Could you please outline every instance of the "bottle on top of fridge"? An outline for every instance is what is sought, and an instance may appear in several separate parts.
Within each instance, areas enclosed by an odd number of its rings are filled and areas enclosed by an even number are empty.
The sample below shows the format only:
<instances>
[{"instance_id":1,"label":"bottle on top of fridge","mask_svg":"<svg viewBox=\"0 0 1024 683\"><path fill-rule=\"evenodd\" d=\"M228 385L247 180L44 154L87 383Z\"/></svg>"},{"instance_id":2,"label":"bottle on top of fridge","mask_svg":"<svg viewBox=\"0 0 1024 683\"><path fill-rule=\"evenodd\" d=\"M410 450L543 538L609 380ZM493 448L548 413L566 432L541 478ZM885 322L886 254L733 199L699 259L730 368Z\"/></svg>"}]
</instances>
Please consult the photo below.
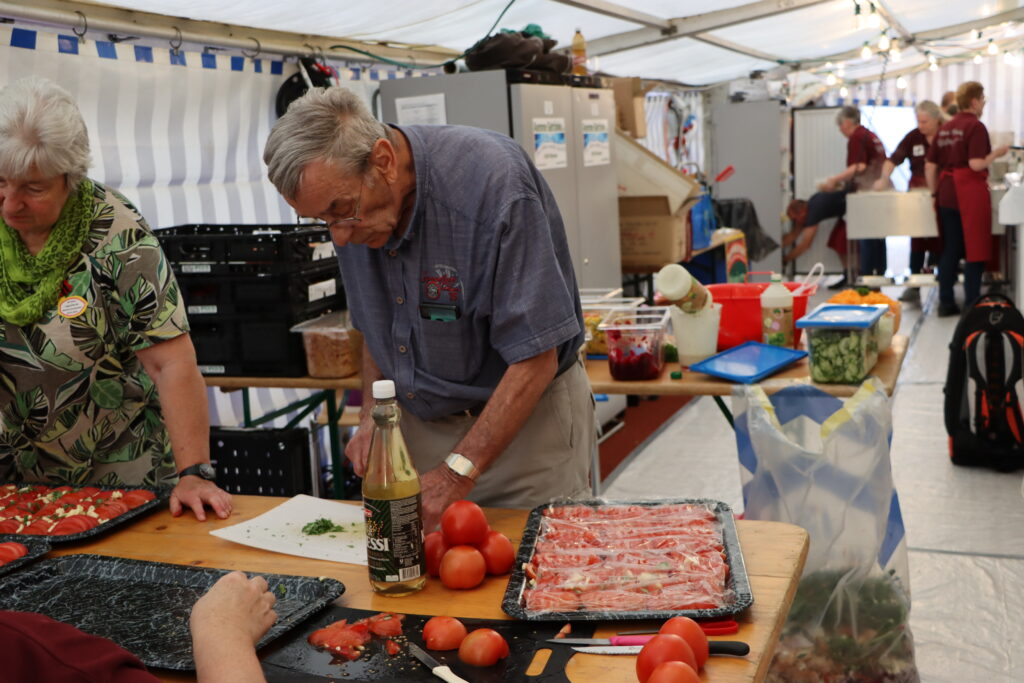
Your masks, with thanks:
<instances>
[{"instance_id":1,"label":"bottle on top of fridge","mask_svg":"<svg viewBox=\"0 0 1024 683\"><path fill-rule=\"evenodd\" d=\"M670 303L689 313L696 313L708 307L712 302L711 293L681 265L673 263L665 266L655 275L654 283L655 289L668 299Z\"/></svg>"},{"instance_id":2,"label":"bottle on top of fridge","mask_svg":"<svg viewBox=\"0 0 1024 683\"><path fill-rule=\"evenodd\" d=\"M366 471L362 486L367 542L368 569L371 586L375 592L390 596L401 596L420 590L426 582L426 574L421 513L421 493L419 477L410 457L399 426L401 412L396 400L394 382L390 380L374 381L372 389L375 405L372 411L374 425Z\"/></svg>"},{"instance_id":3,"label":"bottle on top of fridge","mask_svg":"<svg viewBox=\"0 0 1024 683\"><path fill-rule=\"evenodd\" d=\"M587 75L588 72L586 64L587 60L586 49L586 43L580 29L577 28L571 43L572 67L572 75Z\"/></svg>"},{"instance_id":4,"label":"bottle on top of fridge","mask_svg":"<svg viewBox=\"0 0 1024 683\"><path fill-rule=\"evenodd\" d=\"M770 285L760 295L762 326L762 343L783 347L792 347L794 332L793 305L793 297L791 291L782 283L782 274L772 273Z\"/></svg>"}]
</instances>

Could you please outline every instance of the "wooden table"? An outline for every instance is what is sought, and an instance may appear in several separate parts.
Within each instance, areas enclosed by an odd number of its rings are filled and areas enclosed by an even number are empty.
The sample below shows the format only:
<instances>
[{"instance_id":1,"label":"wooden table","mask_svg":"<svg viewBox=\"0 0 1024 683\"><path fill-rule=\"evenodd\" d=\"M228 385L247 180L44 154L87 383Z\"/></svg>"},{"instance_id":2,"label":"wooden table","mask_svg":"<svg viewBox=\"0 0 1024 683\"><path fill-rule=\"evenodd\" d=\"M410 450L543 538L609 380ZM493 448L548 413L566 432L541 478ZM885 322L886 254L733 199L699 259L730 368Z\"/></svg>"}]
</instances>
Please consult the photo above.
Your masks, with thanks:
<instances>
[{"instance_id":1,"label":"wooden table","mask_svg":"<svg viewBox=\"0 0 1024 683\"><path fill-rule=\"evenodd\" d=\"M146 516L120 531L103 535L91 542L55 545L52 554L93 553L128 558L258 572L330 577L341 580L347 589L336 604L361 609L476 618L507 619L499 607L508 579L490 576L481 587L468 591L450 591L432 578L422 592L402 598L379 597L370 590L365 567L284 555L232 543L210 535L209 531L248 520L286 500L281 498L234 496L235 510L229 519L198 523L190 514L174 519L166 509ZM782 626L789 609L807 553L808 536L802 528L777 522L737 521L737 527L755 601L753 606L737 617L741 627L738 634L719 638L749 642L751 653L745 658L711 657L701 679L721 683L757 682L765 677ZM573 657L566 670L571 681L634 681L635 656L578 655ZM524 510L487 509L487 515L492 527L508 535L518 545L528 512ZM597 636L608 636L620 629L640 628L641 622L607 622L599 627ZM161 680L173 682L195 681L192 675L156 670Z\"/></svg>"},{"instance_id":2,"label":"wooden table","mask_svg":"<svg viewBox=\"0 0 1024 683\"><path fill-rule=\"evenodd\" d=\"M607 360L587 360L586 365L593 392L608 394L711 396L730 396L736 383L697 372L683 371L682 380L670 379L670 371L678 368L678 364L668 364L658 379L642 381L620 381L612 379ZM810 384L831 395L842 398L852 396L858 389L860 385L830 384L813 383L810 378L809 362L806 357L759 383L769 394L794 384ZM909 340L905 335L895 335L889 349L879 354L878 361L870 375L878 376L888 395L893 393L907 351Z\"/></svg>"}]
</instances>

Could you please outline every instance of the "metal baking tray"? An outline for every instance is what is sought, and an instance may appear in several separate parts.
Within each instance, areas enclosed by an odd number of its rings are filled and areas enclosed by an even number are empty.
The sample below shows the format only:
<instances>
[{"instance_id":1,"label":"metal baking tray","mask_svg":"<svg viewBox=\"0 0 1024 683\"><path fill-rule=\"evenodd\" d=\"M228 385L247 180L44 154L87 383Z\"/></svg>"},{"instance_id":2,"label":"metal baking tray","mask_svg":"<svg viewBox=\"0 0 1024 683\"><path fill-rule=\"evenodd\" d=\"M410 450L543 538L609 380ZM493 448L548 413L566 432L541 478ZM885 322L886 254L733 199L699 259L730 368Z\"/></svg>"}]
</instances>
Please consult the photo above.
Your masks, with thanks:
<instances>
[{"instance_id":1,"label":"metal baking tray","mask_svg":"<svg viewBox=\"0 0 1024 683\"><path fill-rule=\"evenodd\" d=\"M88 633L110 639L135 655L149 667L179 670L194 670L194 665L188 620L192 606L218 579L229 572L224 570L84 554L45 559L5 577L0 584L0 609L40 613L59 621L71 624ZM345 590L343 583L332 579L270 574L262 574L277 597L275 608L279 618L256 646L263 647L340 596Z\"/></svg>"},{"instance_id":2,"label":"metal baking tray","mask_svg":"<svg viewBox=\"0 0 1024 683\"><path fill-rule=\"evenodd\" d=\"M142 489L151 491L155 494L156 498L111 519L89 530L73 534L55 535L30 534L22 533L13 535L23 538L45 538L51 543L59 543L72 542L89 538L104 533L110 529L132 520L166 503L170 496L173 487L163 487L155 489L143 486L104 486L93 484L85 484L74 488L94 487L104 491L120 490L125 491ZM60 485L43 482L2 482L6 484L13 484L19 487L43 485L55 488Z\"/></svg>"},{"instance_id":3,"label":"metal baking tray","mask_svg":"<svg viewBox=\"0 0 1024 683\"><path fill-rule=\"evenodd\" d=\"M502 603L503 612L515 618L534 621L543 620L571 621L665 619L676 616L685 616L695 619L715 619L738 614L753 604L753 597L739 542L732 510L725 502L707 499L670 499L668 500L618 501L591 500L558 502L536 507L529 514L515 564ZM543 511L549 507L576 506L606 507L611 506L658 506L676 504L707 505L716 516L721 525L727 565L730 569L726 587L732 590L735 599L729 604L719 608L680 610L595 611L581 610L569 612L528 612L523 602L527 579L523 566L531 561L538 540Z\"/></svg>"},{"instance_id":4,"label":"metal baking tray","mask_svg":"<svg viewBox=\"0 0 1024 683\"><path fill-rule=\"evenodd\" d=\"M28 553L24 556L4 565L0 565L0 577L11 572L24 565L35 560L44 555L49 551L51 546L45 537L20 535L16 534L0 534L0 543L13 542L20 543L28 549Z\"/></svg>"}]
</instances>

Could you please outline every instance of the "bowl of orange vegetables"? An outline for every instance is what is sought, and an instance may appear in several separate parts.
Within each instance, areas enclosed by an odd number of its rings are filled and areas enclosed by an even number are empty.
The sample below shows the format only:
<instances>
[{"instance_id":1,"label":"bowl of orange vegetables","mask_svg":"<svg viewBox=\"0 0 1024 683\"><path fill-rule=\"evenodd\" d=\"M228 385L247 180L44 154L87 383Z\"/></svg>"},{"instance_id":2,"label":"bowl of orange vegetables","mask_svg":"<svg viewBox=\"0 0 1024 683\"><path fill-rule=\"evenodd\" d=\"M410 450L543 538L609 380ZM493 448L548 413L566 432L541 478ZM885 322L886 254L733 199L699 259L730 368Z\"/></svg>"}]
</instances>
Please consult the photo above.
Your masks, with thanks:
<instances>
[{"instance_id":1,"label":"bowl of orange vegetables","mask_svg":"<svg viewBox=\"0 0 1024 683\"><path fill-rule=\"evenodd\" d=\"M878 306L883 305L888 306L889 310L879 322L877 343L879 352L888 348L893 336L899 328L901 317L901 303L885 295L880 292L861 287L843 290L830 298L827 303L836 304Z\"/></svg>"}]
</instances>

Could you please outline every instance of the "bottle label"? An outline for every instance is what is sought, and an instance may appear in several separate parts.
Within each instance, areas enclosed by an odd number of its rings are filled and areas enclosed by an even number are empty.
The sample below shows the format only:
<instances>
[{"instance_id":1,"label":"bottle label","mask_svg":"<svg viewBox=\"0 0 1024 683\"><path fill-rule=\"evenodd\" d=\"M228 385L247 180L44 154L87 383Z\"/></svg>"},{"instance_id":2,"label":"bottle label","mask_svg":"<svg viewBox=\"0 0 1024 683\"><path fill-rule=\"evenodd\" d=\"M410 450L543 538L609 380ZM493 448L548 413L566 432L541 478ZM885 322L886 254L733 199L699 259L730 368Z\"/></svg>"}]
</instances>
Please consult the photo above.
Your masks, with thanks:
<instances>
[{"instance_id":1,"label":"bottle label","mask_svg":"<svg viewBox=\"0 0 1024 683\"><path fill-rule=\"evenodd\" d=\"M425 570L422 527L420 515L421 498L419 493L410 497L390 500L370 499L364 498L364 513L366 526L368 567L371 580L382 582L395 582L411 580L422 576Z\"/></svg>"},{"instance_id":2,"label":"bottle label","mask_svg":"<svg viewBox=\"0 0 1024 683\"><path fill-rule=\"evenodd\" d=\"M793 307L762 307L763 333L762 343L783 347L793 347Z\"/></svg>"}]
</instances>

